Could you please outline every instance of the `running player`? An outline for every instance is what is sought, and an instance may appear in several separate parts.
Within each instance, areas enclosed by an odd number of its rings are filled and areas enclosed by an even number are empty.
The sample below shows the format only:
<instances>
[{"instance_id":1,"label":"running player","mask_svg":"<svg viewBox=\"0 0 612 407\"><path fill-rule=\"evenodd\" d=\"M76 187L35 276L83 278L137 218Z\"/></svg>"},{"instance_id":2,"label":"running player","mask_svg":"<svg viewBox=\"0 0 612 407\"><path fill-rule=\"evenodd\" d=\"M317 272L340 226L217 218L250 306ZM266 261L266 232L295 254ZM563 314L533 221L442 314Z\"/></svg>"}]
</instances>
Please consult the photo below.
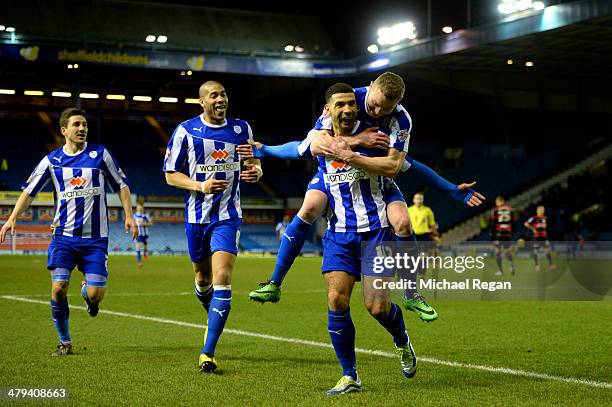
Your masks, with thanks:
<instances>
[{"instance_id":1,"label":"running player","mask_svg":"<svg viewBox=\"0 0 612 407\"><path fill-rule=\"evenodd\" d=\"M387 150L389 146L389 136L379 131L379 128L394 137L400 137L408 144L412 122L407 112L398 102L403 96L405 87L402 78L390 72L381 74L369 87L355 89L358 110L357 119L377 127L370 127L358 135L346 139L351 148L362 147ZM260 302L278 302L280 298L280 286L293 262L300 252L313 222L322 215L328 203L322 175L320 171L309 184L302 206L288 227L286 235L281 241L274 271L269 281L261 284L259 288L250 293L250 299ZM413 240L405 198L390 178L385 183L386 190L387 216L395 232L393 237L400 242ZM480 205L484 197L470 188L476 183L457 185L448 182L420 163L410 159L401 165L401 170L406 171L413 166L425 182L432 183L471 206ZM437 312L416 292L405 292L404 305L407 309L414 310L422 320L431 321L437 318ZM271 147L255 144L255 156L272 156L297 160L301 155L297 148L298 142L293 142L277 147ZM325 113L317 122L315 129L329 129L331 121ZM243 154L247 154L252 147L241 146ZM419 254L415 244L413 254Z\"/></svg>"},{"instance_id":2,"label":"running player","mask_svg":"<svg viewBox=\"0 0 612 407\"><path fill-rule=\"evenodd\" d=\"M553 262L551 254L551 247L547 233L547 218L545 214L545 207L541 205L536 207L536 215L529 218L524 224L526 228L533 232L534 241L533 246L533 251L535 266L535 272L540 270L538 255L539 251L544 251L546 257L548 261L549 269L553 271L556 267Z\"/></svg>"},{"instance_id":3,"label":"running player","mask_svg":"<svg viewBox=\"0 0 612 407\"><path fill-rule=\"evenodd\" d=\"M18 215L29 207L37 193L51 181L53 186L56 212L52 225L52 239L48 249L48 259L47 268L50 272L52 281L51 302L51 314L60 342L52 356L63 356L73 354L72 341L69 328L69 308L67 296L71 273L76 265L85 277L80 291L87 305L87 311L93 318L99 313L99 305L104 296L107 278L108 222L105 185L117 191L124 210L124 224L126 233L131 232L132 238L136 239L137 231L132 215L130 191L127 178L117 163L105 147L87 142L88 128L84 110L69 108L62 112L59 121L61 133L65 138L65 145L45 156L22 187L22 192L9 218L0 231L0 242L4 242L7 232L14 234Z\"/></svg>"},{"instance_id":4,"label":"running player","mask_svg":"<svg viewBox=\"0 0 612 407\"><path fill-rule=\"evenodd\" d=\"M243 120L226 117L228 99L225 88L219 82L207 81L199 89L199 101L204 113L182 123L176 129L170 139L163 168L168 185L186 190L185 226L190 257L195 275L195 295L209 315L204 345L199 356L199 368L202 373L211 373L219 366L215 358L215 349L230 312L232 296L231 275L237 254L242 214L240 204L239 180L253 183L258 181L263 173L258 159L245 160L242 173L240 158L236 149L237 145L246 143L253 138L251 127Z\"/></svg>"},{"instance_id":5,"label":"running player","mask_svg":"<svg viewBox=\"0 0 612 407\"><path fill-rule=\"evenodd\" d=\"M378 244L391 239L387 218L383 189L383 176L399 170L406 154L407 140L396 135L391 136L391 147L387 154L379 150L361 149L355 154L340 136L349 136L358 132L359 124L356 120L357 106L353 89L349 85L338 83L331 86L326 93L326 100L333 124L334 137L317 135L304 141L302 145L304 150L317 157L319 165L326 180L325 185L331 210L327 232L323 240L324 252L322 271L326 281L328 296L328 328L332 344L343 371L343 375L334 387L328 391L327 395L343 394L361 390L361 382L356 368L355 345L355 328L350 315L350 298L355 282L361 280L362 257L361 244L367 242ZM401 308L391 302L387 292L369 293L367 281L372 276L364 276L365 303L368 310L391 335L400 358L402 373L409 379L416 373L416 357L405 328Z\"/></svg>"},{"instance_id":6,"label":"running player","mask_svg":"<svg viewBox=\"0 0 612 407\"><path fill-rule=\"evenodd\" d=\"M500 195L495 199L496 207L492 210L490 220L490 236L494 242L497 266L498 266L497 276L503 275L502 260L502 253L504 251L509 262L510 274L515 275L515 268L513 263L513 259L511 243L513 222L513 209L505 203L505 199Z\"/></svg>"},{"instance_id":7,"label":"running player","mask_svg":"<svg viewBox=\"0 0 612 407\"><path fill-rule=\"evenodd\" d=\"M143 259L148 261L148 245L149 229L152 225L152 222L148 214L144 212L144 204L138 204L134 215L134 219L136 223L138 230L138 236L136 240L136 254L138 267L143 267Z\"/></svg>"}]
</instances>

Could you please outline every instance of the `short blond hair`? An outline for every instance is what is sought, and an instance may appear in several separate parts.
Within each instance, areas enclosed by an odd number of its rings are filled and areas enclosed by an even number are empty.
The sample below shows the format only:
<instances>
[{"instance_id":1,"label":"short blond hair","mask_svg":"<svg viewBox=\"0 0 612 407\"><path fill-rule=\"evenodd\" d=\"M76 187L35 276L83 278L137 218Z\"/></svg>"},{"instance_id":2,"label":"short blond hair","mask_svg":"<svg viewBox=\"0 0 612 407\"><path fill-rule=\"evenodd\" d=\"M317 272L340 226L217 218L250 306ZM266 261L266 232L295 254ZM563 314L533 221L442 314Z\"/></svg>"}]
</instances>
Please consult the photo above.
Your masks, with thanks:
<instances>
[{"instance_id":1,"label":"short blond hair","mask_svg":"<svg viewBox=\"0 0 612 407\"><path fill-rule=\"evenodd\" d=\"M377 77L373 83L373 86L377 87L388 99L395 100L399 101L403 96L405 91L405 85L403 79L398 75L392 72L385 72Z\"/></svg>"}]
</instances>

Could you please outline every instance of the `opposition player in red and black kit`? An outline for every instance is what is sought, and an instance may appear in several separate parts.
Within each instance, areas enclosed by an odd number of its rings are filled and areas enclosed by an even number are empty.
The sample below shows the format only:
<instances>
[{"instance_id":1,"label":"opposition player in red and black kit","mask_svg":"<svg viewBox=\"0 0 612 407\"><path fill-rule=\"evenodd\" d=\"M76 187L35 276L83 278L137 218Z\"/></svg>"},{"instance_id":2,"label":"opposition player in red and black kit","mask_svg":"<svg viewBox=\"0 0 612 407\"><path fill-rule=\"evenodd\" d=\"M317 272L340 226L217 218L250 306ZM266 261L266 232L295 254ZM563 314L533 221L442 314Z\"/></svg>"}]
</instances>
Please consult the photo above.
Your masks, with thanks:
<instances>
[{"instance_id":1,"label":"opposition player in red and black kit","mask_svg":"<svg viewBox=\"0 0 612 407\"><path fill-rule=\"evenodd\" d=\"M529 218L524 224L525 227L533 232L534 238L533 251L535 266L535 272L540 270L538 259L538 252L543 249L547 258L550 270L554 270L556 267L553 263L551 253L550 244L547 233L547 218L545 215L545 207L540 205L536 209L536 215Z\"/></svg>"},{"instance_id":2,"label":"opposition player in red and black kit","mask_svg":"<svg viewBox=\"0 0 612 407\"><path fill-rule=\"evenodd\" d=\"M505 253L508 260L511 274L515 275L515 268L513 262L511 243L513 220L513 211L511 207L505 203L504 197L498 196L495 201L496 207L492 210L490 220L490 237L494 242L497 266L498 268L496 275L503 275L502 262L502 251Z\"/></svg>"}]
</instances>

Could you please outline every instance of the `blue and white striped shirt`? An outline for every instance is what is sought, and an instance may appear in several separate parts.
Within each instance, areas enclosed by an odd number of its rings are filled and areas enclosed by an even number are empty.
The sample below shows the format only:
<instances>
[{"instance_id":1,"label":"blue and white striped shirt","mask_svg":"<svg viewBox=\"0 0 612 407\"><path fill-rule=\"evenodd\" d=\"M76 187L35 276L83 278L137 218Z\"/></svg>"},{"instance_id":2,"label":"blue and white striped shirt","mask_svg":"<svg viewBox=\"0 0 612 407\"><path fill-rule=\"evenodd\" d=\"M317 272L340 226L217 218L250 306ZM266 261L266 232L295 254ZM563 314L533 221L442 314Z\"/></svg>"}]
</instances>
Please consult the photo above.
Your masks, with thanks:
<instances>
[{"instance_id":1,"label":"blue and white striped shirt","mask_svg":"<svg viewBox=\"0 0 612 407\"><path fill-rule=\"evenodd\" d=\"M386 204L384 199L385 177L374 174L344 162L318 155L317 160L324 177L324 182L329 200L328 229L337 232L366 232L388 227L386 212ZM300 155L307 157L312 156L310 149L312 137L312 131L298 148ZM388 152L378 149L367 149L359 147L353 150L364 156L386 156ZM359 133L369 126L358 121L350 135L354 135Z\"/></svg>"},{"instance_id":2,"label":"blue and white striped shirt","mask_svg":"<svg viewBox=\"0 0 612 407\"><path fill-rule=\"evenodd\" d=\"M90 143L86 143L84 150L76 154L68 154L63 147L52 152L43 158L22 187L23 191L33 197L52 180L55 198L55 217L53 222L56 235L86 238L101 238L108 237L108 224L107 207L105 185L115 192L129 185L128 181L122 170L105 147Z\"/></svg>"},{"instance_id":3,"label":"blue and white striped shirt","mask_svg":"<svg viewBox=\"0 0 612 407\"><path fill-rule=\"evenodd\" d=\"M133 217L136 223L138 230L138 236L143 237L148 237L149 235L149 226L146 224L150 222L150 219L147 213L141 213L135 212L137 213L134 213Z\"/></svg>"},{"instance_id":4,"label":"blue and white striped shirt","mask_svg":"<svg viewBox=\"0 0 612 407\"><path fill-rule=\"evenodd\" d=\"M252 131L247 122L239 119L229 118L221 125L213 125L205 122L201 115L181 123L175 130L169 142L163 168L165 172L182 172L194 180L203 182L209 179L227 180L230 185L221 193L209 194L193 191L186 191L185 200L186 204L185 213L185 219L186 223L203 224L228 219L241 218L239 179L241 163L236 147L253 139Z\"/></svg>"}]
</instances>

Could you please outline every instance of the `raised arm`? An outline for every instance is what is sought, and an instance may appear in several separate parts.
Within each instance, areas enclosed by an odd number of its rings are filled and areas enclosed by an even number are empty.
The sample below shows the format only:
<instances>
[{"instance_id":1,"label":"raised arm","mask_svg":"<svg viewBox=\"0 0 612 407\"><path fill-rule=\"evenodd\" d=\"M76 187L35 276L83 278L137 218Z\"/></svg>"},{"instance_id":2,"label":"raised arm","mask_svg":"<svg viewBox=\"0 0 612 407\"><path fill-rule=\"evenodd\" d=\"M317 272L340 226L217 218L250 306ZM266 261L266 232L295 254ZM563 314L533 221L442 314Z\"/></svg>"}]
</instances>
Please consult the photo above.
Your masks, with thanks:
<instances>
[{"instance_id":1,"label":"raised arm","mask_svg":"<svg viewBox=\"0 0 612 407\"><path fill-rule=\"evenodd\" d=\"M293 160L297 160L301 158L298 148L301 142L299 141L294 141L276 146L268 146L259 142L249 141L249 144L239 145L236 149L243 160L254 158L256 159L270 157Z\"/></svg>"}]
</instances>

